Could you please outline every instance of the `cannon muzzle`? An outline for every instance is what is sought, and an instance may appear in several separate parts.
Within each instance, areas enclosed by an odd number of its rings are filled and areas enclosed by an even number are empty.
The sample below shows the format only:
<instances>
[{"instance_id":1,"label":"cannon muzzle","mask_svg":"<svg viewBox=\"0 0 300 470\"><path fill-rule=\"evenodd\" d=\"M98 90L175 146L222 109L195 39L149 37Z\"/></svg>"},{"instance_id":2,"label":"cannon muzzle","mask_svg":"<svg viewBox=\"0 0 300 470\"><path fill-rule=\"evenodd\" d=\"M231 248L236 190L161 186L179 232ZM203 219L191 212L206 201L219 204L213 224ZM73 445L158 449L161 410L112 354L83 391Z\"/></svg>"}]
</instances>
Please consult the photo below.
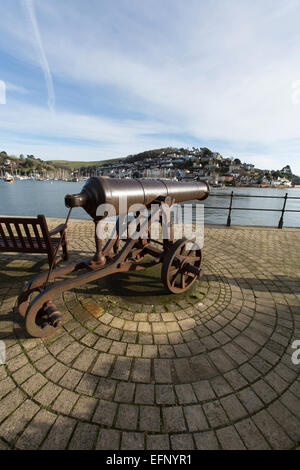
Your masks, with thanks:
<instances>
[{"instance_id":1,"label":"cannon muzzle","mask_svg":"<svg viewBox=\"0 0 300 470\"><path fill-rule=\"evenodd\" d=\"M176 203L194 200L203 200L208 197L210 190L207 183L196 181L184 181L141 179L124 179L95 177L91 177L86 183L79 194L71 195L66 195L64 204L68 207L83 207L88 214L95 220L98 218L97 213L97 209L99 205L104 203L111 204L114 208L117 216L126 207L128 213L129 208L134 204L142 204L148 207L157 200L162 198L171 197Z\"/></svg>"}]
</instances>

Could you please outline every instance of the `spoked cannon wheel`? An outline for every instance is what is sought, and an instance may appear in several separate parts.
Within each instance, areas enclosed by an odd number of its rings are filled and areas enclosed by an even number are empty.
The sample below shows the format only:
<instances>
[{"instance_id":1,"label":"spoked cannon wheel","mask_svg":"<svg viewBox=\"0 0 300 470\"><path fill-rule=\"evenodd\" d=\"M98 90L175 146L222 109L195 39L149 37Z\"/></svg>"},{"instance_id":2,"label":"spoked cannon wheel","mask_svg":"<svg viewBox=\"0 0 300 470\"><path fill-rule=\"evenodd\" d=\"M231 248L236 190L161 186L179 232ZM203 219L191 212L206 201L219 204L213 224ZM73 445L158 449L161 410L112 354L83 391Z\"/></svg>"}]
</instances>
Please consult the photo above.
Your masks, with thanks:
<instances>
[{"instance_id":1,"label":"spoked cannon wheel","mask_svg":"<svg viewBox=\"0 0 300 470\"><path fill-rule=\"evenodd\" d=\"M185 238L183 238L175 242L170 248L165 257L162 266L162 282L169 291L175 294L185 292L201 276L201 269L202 253L198 246L191 241Z\"/></svg>"}]
</instances>

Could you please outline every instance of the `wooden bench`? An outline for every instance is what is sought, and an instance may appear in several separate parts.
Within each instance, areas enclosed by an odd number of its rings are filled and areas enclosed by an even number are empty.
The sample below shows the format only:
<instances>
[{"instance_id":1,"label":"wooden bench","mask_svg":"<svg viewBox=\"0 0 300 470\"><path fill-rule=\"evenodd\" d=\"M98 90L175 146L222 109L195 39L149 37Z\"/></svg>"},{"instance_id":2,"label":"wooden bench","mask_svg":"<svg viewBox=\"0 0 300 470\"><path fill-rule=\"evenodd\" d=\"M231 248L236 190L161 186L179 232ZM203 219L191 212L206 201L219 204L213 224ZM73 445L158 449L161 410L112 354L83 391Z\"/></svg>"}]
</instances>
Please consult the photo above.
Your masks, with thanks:
<instances>
[{"instance_id":1,"label":"wooden bench","mask_svg":"<svg viewBox=\"0 0 300 470\"><path fill-rule=\"evenodd\" d=\"M63 232L66 228L66 224L61 224L54 229L49 231L46 220L44 215L39 215L35 218L15 217L0 217L0 252L42 253L48 254L49 266L54 266L61 260L67 261L68 257L67 241L66 236ZM56 251L61 246L64 255L55 257ZM55 238L59 233L60 237ZM62 239L60 238L62 234Z\"/></svg>"}]
</instances>

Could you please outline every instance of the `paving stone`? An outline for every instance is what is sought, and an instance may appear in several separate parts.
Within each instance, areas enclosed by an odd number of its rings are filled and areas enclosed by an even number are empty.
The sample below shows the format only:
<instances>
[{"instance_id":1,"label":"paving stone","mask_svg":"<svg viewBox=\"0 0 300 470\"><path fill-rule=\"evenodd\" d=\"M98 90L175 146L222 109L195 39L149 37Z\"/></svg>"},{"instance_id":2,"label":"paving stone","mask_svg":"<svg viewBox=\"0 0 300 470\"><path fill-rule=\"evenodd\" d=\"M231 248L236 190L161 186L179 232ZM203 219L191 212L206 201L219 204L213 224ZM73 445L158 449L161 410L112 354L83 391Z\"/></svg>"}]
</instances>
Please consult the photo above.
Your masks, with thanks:
<instances>
[{"instance_id":1,"label":"paving stone","mask_svg":"<svg viewBox=\"0 0 300 470\"><path fill-rule=\"evenodd\" d=\"M234 363L232 359L229 359L223 349L221 347L221 349L213 351L208 354L209 357L212 362L220 372L222 374L223 374L233 369L236 365L236 363Z\"/></svg>"},{"instance_id":2,"label":"paving stone","mask_svg":"<svg viewBox=\"0 0 300 470\"><path fill-rule=\"evenodd\" d=\"M107 429L101 429L99 434L98 439L96 446L96 450L118 450L120 442L121 434L119 431Z\"/></svg>"},{"instance_id":3,"label":"paving stone","mask_svg":"<svg viewBox=\"0 0 300 470\"><path fill-rule=\"evenodd\" d=\"M160 409L159 407L151 406L141 406L140 409L140 421L139 428L141 431L154 432L160 432Z\"/></svg>"},{"instance_id":4,"label":"paving stone","mask_svg":"<svg viewBox=\"0 0 300 470\"><path fill-rule=\"evenodd\" d=\"M217 375L217 371L215 368L205 355L201 354L193 357L190 360L188 365L186 360L182 360L182 373L179 375L182 376L182 380L184 381L184 368L189 366L188 372L188 376L192 381L209 379L214 377Z\"/></svg>"},{"instance_id":5,"label":"paving stone","mask_svg":"<svg viewBox=\"0 0 300 470\"><path fill-rule=\"evenodd\" d=\"M0 398L4 397L6 395L12 390L15 388L15 385L13 381L10 377L6 377L4 380L0 381Z\"/></svg>"},{"instance_id":6,"label":"paving stone","mask_svg":"<svg viewBox=\"0 0 300 470\"><path fill-rule=\"evenodd\" d=\"M273 418L275 419L292 440L296 442L296 443L300 441L300 424L299 419L294 416L278 399L277 401L273 403L268 407L268 411Z\"/></svg>"},{"instance_id":7,"label":"paving stone","mask_svg":"<svg viewBox=\"0 0 300 470\"><path fill-rule=\"evenodd\" d=\"M221 405L218 401L214 401L207 403L203 404L203 409L206 416L210 425L214 428L228 424L228 419Z\"/></svg>"},{"instance_id":8,"label":"paving stone","mask_svg":"<svg viewBox=\"0 0 300 470\"><path fill-rule=\"evenodd\" d=\"M210 385L209 381L204 380L202 381L193 383L192 385L196 395L199 402L201 402L213 399L216 397L215 393Z\"/></svg>"},{"instance_id":9,"label":"paving stone","mask_svg":"<svg viewBox=\"0 0 300 470\"><path fill-rule=\"evenodd\" d=\"M288 391L289 392L286 392L281 396L280 401L300 420L300 414L299 401L299 397L297 397Z\"/></svg>"},{"instance_id":10,"label":"paving stone","mask_svg":"<svg viewBox=\"0 0 300 470\"><path fill-rule=\"evenodd\" d=\"M83 346L78 343L74 342L65 349L60 353L58 354L57 358L62 362L67 365L70 365L73 360L77 357L84 348L84 346Z\"/></svg>"},{"instance_id":11,"label":"paving stone","mask_svg":"<svg viewBox=\"0 0 300 470\"><path fill-rule=\"evenodd\" d=\"M176 403L176 400L174 391L172 386L168 385L156 385L155 387L156 401L158 404L167 405L172 405Z\"/></svg>"},{"instance_id":12,"label":"paving stone","mask_svg":"<svg viewBox=\"0 0 300 470\"><path fill-rule=\"evenodd\" d=\"M102 398L108 400L112 399L114 395L116 386L116 382L113 380L101 378L94 393L94 396L98 398Z\"/></svg>"},{"instance_id":13,"label":"paving stone","mask_svg":"<svg viewBox=\"0 0 300 470\"><path fill-rule=\"evenodd\" d=\"M177 434L175 435L171 435L170 439L171 441L171 446L172 450L191 450L195 449L193 440L192 435L188 434Z\"/></svg>"},{"instance_id":14,"label":"paving stone","mask_svg":"<svg viewBox=\"0 0 300 470\"><path fill-rule=\"evenodd\" d=\"M130 373L132 359L131 359L124 357L117 357L117 358L111 377L120 380L128 380Z\"/></svg>"},{"instance_id":15,"label":"paving stone","mask_svg":"<svg viewBox=\"0 0 300 470\"><path fill-rule=\"evenodd\" d=\"M85 373L82 377L79 383L76 388L76 391L79 392L83 393L87 395L93 395L96 387L98 383L98 377L95 376L91 374Z\"/></svg>"},{"instance_id":16,"label":"paving stone","mask_svg":"<svg viewBox=\"0 0 300 470\"><path fill-rule=\"evenodd\" d=\"M176 394L178 398L178 402L181 404L186 404L197 403L197 399L192 387L190 384L185 384L181 385L177 385L175 386Z\"/></svg>"},{"instance_id":17,"label":"paving stone","mask_svg":"<svg viewBox=\"0 0 300 470\"><path fill-rule=\"evenodd\" d=\"M226 427L216 431L217 436L223 450L241 450L246 449L236 430L233 426L229 426L227 427Z\"/></svg>"},{"instance_id":18,"label":"paving stone","mask_svg":"<svg viewBox=\"0 0 300 470\"><path fill-rule=\"evenodd\" d=\"M121 450L143 450L145 446L144 443L144 434L142 433L124 432L122 433Z\"/></svg>"},{"instance_id":19,"label":"paving stone","mask_svg":"<svg viewBox=\"0 0 300 470\"><path fill-rule=\"evenodd\" d=\"M104 352L108 352L112 344L112 340L111 340L101 337L97 342L94 347L96 350Z\"/></svg>"},{"instance_id":20,"label":"paving stone","mask_svg":"<svg viewBox=\"0 0 300 470\"><path fill-rule=\"evenodd\" d=\"M138 338L138 340L139 344L144 345L152 345L153 343L153 336L152 334L144 333L139 333Z\"/></svg>"},{"instance_id":21,"label":"paving stone","mask_svg":"<svg viewBox=\"0 0 300 470\"><path fill-rule=\"evenodd\" d=\"M134 360L133 368L131 378L134 382L139 382L148 383L150 382L151 374L151 361L152 360L148 359L139 358Z\"/></svg>"},{"instance_id":22,"label":"paving stone","mask_svg":"<svg viewBox=\"0 0 300 470\"><path fill-rule=\"evenodd\" d=\"M171 383L172 381L171 368L171 361L167 359L154 359L154 371L155 379L157 383Z\"/></svg>"},{"instance_id":23,"label":"paving stone","mask_svg":"<svg viewBox=\"0 0 300 470\"><path fill-rule=\"evenodd\" d=\"M78 396L78 395L73 392L64 389L56 399L52 406L52 409L58 412L68 415L79 397Z\"/></svg>"},{"instance_id":24,"label":"paving stone","mask_svg":"<svg viewBox=\"0 0 300 470\"><path fill-rule=\"evenodd\" d=\"M207 432L203 432L194 434L194 439L196 444L196 448L199 450L217 450L219 449L219 445L216 437L213 431L209 431Z\"/></svg>"},{"instance_id":25,"label":"paving stone","mask_svg":"<svg viewBox=\"0 0 300 470\"><path fill-rule=\"evenodd\" d=\"M260 380L251 386L257 395L263 402L267 404L274 400L277 396L276 392L263 380Z\"/></svg>"},{"instance_id":26,"label":"paving stone","mask_svg":"<svg viewBox=\"0 0 300 470\"><path fill-rule=\"evenodd\" d=\"M278 424L275 421L267 411L264 410L253 416L253 420L256 425L271 445L273 449L283 450L285 449L289 449L293 447L293 443L291 440Z\"/></svg>"},{"instance_id":27,"label":"paving stone","mask_svg":"<svg viewBox=\"0 0 300 470\"><path fill-rule=\"evenodd\" d=\"M23 431L25 427L28 423L39 410L39 408L36 404L29 400L27 400L20 405L2 424L0 427L0 436L8 442L14 441L19 434Z\"/></svg>"},{"instance_id":28,"label":"paving stone","mask_svg":"<svg viewBox=\"0 0 300 470\"><path fill-rule=\"evenodd\" d=\"M12 372L16 371L25 365L28 364L28 360L24 354L20 354L20 355L11 359L10 360L6 359L6 364L11 373Z\"/></svg>"},{"instance_id":29,"label":"paving stone","mask_svg":"<svg viewBox=\"0 0 300 470\"><path fill-rule=\"evenodd\" d=\"M47 381L45 377L39 373L36 373L28 379L22 385L23 390L30 396L32 396L45 385Z\"/></svg>"},{"instance_id":30,"label":"paving stone","mask_svg":"<svg viewBox=\"0 0 300 470\"><path fill-rule=\"evenodd\" d=\"M56 398L62 390L61 387L50 382L49 382L45 384L45 385L35 396L35 400L42 404L44 406L48 407Z\"/></svg>"},{"instance_id":31,"label":"paving stone","mask_svg":"<svg viewBox=\"0 0 300 470\"><path fill-rule=\"evenodd\" d=\"M191 405L193 406L188 406L184 407L184 412L189 431L191 432L200 431L207 429L208 429L208 424L204 414L201 406L199 405Z\"/></svg>"},{"instance_id":32,"label":"paving stone","mask_svg":"<svg viewBox=\"0 0 300 470\"><path fill-rule=\"evenodd\" d=\"M163 408L163 417L164 427L166 432L177 432L186 431L186 427L182 408L177 406Z\"/></svg>"},{"instance_id":33,"label":"paving stone","mask_svg":"<svg viewBox=\"0 0 300 470\"><path fill-rule=\"evenodd\" d=\"M230 393L232 393L232 389L231 387L225 379L220 375L211 379L210 383L215 392L217 396L221 397Z\"/></svg>"},{"instance_id":34,"label":"paving stone","mask_svg":"<svg viewBox=\"0 0 300 470\"><path fill-rule=\"evenodd\" d=\"M91 397L81 396L80 396L73 409L72 410L72 416L78 418L82 420L90 421L95 409L97 404L97 400Z\"/></svg>"},{"instance_id":35,"label":"paving stone","mask_svg":"<svg viewBox=\"0 0 300 470\"><path fill-rule=\"evenodd\" d=\"M96 356L97 356L97 352L91 349L87 348L86 349L82 351L76 359L73 364L73 367L82 371L84 371L88 370L90 366L93 362Z\"/></svg>"},{"instance_id":36,"label":"paving stone","mask_svg":"<svg viewBox=\"0 0 300 470\"><path fill-rule=\"evenodd\" d=\"M189 357L191 354L189 349L187 345L186 344L182 344L176 345L176 343L173 347L176 355L178 357Z\"/></svg>"},{"instance_id":37,"label":"paving stone","mask_svg":"<svg viewBox=\"0 0 300 470\"><path fill-rule=\"evenodd\" d=\"M135 430L137 427L138 411L138 407L134 405L128 405L122 404L119 406L116 424L116 427L120 429Z\"/></svg>"},{"instance_id":38,"label":"paving stone","mask_svg":"<svg viewBox=\"0 0 300 470\"><path fill-rule=\"evenodd\" d=\"M47 378L56 383L60 382L59 381L69 369L63 364L56 362L55 363L55 364L47 370L45 374L47 377Z\"/></svg>"},{"instance_id":39,"label":"paving stone","mask_svg":"<svg viewBox=\"0 0 300 470\"><path fill-rule=\"evenodd\" d=\"M91 372L94 374L104 377L108 376L110 370L114 361L115 357L115 356L109 354L103 353L101 353L95 363L93 367Z\"/></svg>"},{"instance_id":40,"label":"paving stone","mask_svg":"<svg viewBox=\"0 0 300 470\"><path fill-rule=\"evenodd\" d=\"M126 344L121 342L115 341L114 341L111 346L109 352L111 353L109 354L120 355L124 355L126 350Z\"/></svg>"},{"instance_id":41,"label":"paving stone","mask_svg":"<svg viewBox=\"0 0 300 470\"><path fill-rule=\"evenodd\" d=\"M159 434L157 435L148 435L147 438L147 450L168 450L170 449L170 445L168 435L164 434Z\"/></svg>"},{"instance_id":42,"label":"paving stone","mask_svg":"<svg viewBox=\"0 0 300 470\"><path fill-rule=\"evenodd\" d=\"M251 388L246 388L238 393L238 397L241 401L244 406L248 411L251 415L252 414L263 408L264 404L256 394Z\"/></svg>"},{"instance_id":43,"label":"paving stone","mask_svg":"<svg viewBox=\"0 0 300 470\"><path fill-rule=\"evenodd\" d=\"M133 400L135 389L135 384L133 383L124 383L120 382L122 383L118 383L116 390L115 398L114 399L116 402L131 403Z\"/></svg>"},{"instance_id":44,"label":"paving stone","mask_svg":"<svg viewBox=\"0 0 300 470\"><path fill-rule=\"evenodd\" d=\"M71 436L73 431L76 424L75 420L68 417L60 416L59 415L46 438L41 447L41 449L46 450L62 450L66 449Z\"/></svg>"},{"instance_id":45,"label":"paving stone","mask_svg":"<svg viewBox=\"0 0 300 470\"><path fill-rule=\"evenodd\" d=\"M220 402L230 420L234 422L243 418L244 417L248 414L246 409L244 408L235 395L231 395L220 399Z\"/></svg>"},{"instance_id":46,"label":"paving stone","mask_svg":"<svg viewBox=\"0 0 300 470\"><path fill-rule=\"evenodd\" d=\"M67 449L74 450L90 450L94 449L98 428L97 426L92 424L79 422L76 428Z\"/></svg>"},{"instance_id":47,"label":"paving stone","mask_svg":"<svg viewBox=\"0 0 300 470\"><path fill-rule=\"evenodd\" d=\"M61 386L72 390L76 388L81 379L83 375L83 373L72 369L68 369L66 373L65 373L59 383Z\"/></svg>"},{"instance_id":48,"label":"paving stone","mask_svg":"<svg viewBox=\"0 0 300 470\"><path fill-rule=\"evenodd\" d=\"M225 379L225 380L230 383L230 384L234 390L239 390L245 387L248 383L242 375L235 369L223 375Z\"/></svg>"},{"instance_id":49,"label":"paving stone","mask_svg":"<svg viewBox=\"0 0 300 470\"><path fill-rule=\"evenodd\" d=\"M135 403L140 404L153 404L154 402L154 385L150 384L137 384L136 386L135 399Z\"/></svg>"},{"instance_id":50,"label":"paving stone","mask_svg":"<svg viewBox=\"0 0 300 470\"><path fill-rule=\"evenodd\" d=\"M56 363L56 361L54 357L52 355L48 354L47 354L37 361L36 361L34 365L36 369L37 369L42 373L43 373L48 370L51 366Z\"/></svg>"},{"instance_id":51,"label":"paving stone","mask_svg":"<svg viewBox=\"0 0 300 470\"><path fill-rule=\"evenodd\" d=\"M100 425L111 426L112 426L116 412L117 408L117 404L108 401L100 400L97 408L93 417L93 422L94 422Z\"/></svg>"},{"instance_id":52,"label":"paving stone","mask_svg":"<svg viewBox=\"0 0 300 470\"><path fill-rule=\"evenodd\" d=\"M36 449L39 447L46 436L50 428L51 428L57 417L52 413L46 410L41 409L35 416L23 433L17 441L15 445L17 449L29 450Z\"/></svg>"},{"instance_id":53,"label":"paving stone","mask_svg":"<svg viewBox=\"0 0 300 470\"><path fill-rule=\"evenodd\" d=\"M160 345L158 346L159 356L162 358L173 358L175 354L174 351L173 347L170 345Z\"/></svg>"},{"instance_id":54,"label":"paving stone","mask_svg":"<svg viewBox=\"0 0 300 470\"><path fill-rule=\"evenodd\" d=\"M143 357L148 358L154 358L158 357L158 347L155 345L144 345L143 348Z\"/></svg>"},{"instance_id":55,"label":"paving stone","mask_svg":"<svg viewBox=\"0 0 300 470\"><path fill-rule=\"evenodd\" d=\"M235 424L235 428L242 439L247 449L254 450L267 450L271 448L263 436L255 425L251 419L245 419Z\"/></svg>"}]
</instances>

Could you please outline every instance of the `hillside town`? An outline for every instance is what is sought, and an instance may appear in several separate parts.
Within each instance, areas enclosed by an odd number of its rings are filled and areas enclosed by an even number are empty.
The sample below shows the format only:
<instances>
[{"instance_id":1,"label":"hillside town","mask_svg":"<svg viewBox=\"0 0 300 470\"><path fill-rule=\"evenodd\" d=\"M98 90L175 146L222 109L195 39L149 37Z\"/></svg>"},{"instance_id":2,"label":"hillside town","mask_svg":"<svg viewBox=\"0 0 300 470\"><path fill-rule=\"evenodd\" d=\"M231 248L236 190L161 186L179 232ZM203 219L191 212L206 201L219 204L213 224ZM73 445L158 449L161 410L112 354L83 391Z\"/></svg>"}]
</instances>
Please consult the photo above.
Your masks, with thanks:
<instances>
[{"instance_id":1,"label":"hillside town","mask_svg":"<svg viewBox=\"0 0 300 470\"><path fill-rule=\"evenodd\" d=\"M293 175L289 164L279 171L262 170L258 169L251 163L243 163L237 158L224 158L217 152L213 152L206 148L199 149L194 147L191 149L183 149L172 148L149 151L136 155L131 155L124 159L107 163L98 167L78 170L77 174L88 174L94 171L103 176L116 177L157 178L196 179L200 181L205 181L214 187L235 186L281 187L292 187L298 183L298 179Z\"/></svg>"},{"instance_id":2,"label":"hillside town","mask_svg":"<svg viewBox=\"0 0 300 470\"><path fill-rule=\"evenodd\" d=\"M213 152L207 148L179 148L170 147L162 149L151 150L135 155L130 155L125 158L114 159L85 166L84 161L79 168L77 162L44 161L40 158L30 155L17 157L8 155L5 151L0 152L0 178L30 179L43 180L48 179L70 181L79 181L91 176L103 176L121 178L159 178L183 180L190 179L208 182L212 186L216 187L233 186L276 187L293 187L300 184L300 178L293 174L289 164L280 170L264 170L256 168L252 163L242 163L239 158L229 157L223 157L219 152Z\"/></svg>"}]
</instances>

